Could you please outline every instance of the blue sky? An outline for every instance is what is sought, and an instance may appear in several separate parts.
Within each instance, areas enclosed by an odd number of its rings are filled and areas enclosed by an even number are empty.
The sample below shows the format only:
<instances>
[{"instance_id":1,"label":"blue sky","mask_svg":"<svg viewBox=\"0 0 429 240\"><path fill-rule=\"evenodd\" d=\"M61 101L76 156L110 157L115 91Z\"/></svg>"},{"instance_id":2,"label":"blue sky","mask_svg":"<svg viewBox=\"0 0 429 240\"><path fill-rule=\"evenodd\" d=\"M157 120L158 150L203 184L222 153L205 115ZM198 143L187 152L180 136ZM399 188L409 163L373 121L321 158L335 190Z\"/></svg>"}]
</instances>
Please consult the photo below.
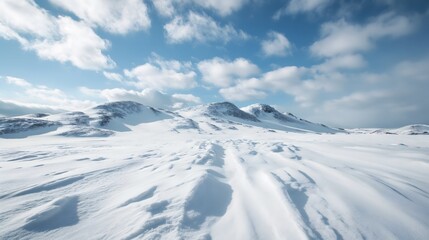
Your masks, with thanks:
<instances>
[{"instance_id":1,"label":"blue sky","mask_svg":"<svg viewBox=\"0 0 429 240\"><path fill-rule=\"evenodd\" d=\"M57 112L67 110L79 110L109 101L132 100L156 107L176 109L197 104L219 101L230 101L241 107L258 102L266 103L308 119L342 127L395 127L415 123L429 123L429 102L426 97L429 87L429 2L424 0L401 1L397 0L341 0L205 0L78 0L74 1L56 0L1 0L0 5L0 115L9 116L35 112Z\"/></svg>"}]
</instances>

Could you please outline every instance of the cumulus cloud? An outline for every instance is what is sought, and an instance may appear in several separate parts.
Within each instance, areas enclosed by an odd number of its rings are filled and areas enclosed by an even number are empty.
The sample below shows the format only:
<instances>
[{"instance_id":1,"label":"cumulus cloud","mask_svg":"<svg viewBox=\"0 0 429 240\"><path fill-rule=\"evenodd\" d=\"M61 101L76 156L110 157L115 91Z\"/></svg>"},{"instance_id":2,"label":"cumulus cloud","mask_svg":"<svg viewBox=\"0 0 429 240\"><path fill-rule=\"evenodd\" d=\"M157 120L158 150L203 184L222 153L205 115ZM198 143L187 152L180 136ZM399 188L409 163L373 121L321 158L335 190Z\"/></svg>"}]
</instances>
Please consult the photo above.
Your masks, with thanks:
<instances>
[{"instance_id":1,"label":"cumulus cloud","mask_svg":"<svg viewBox=\"0 0 429 240\"><path fill-rule=\"evenodd\" d=\"M323 64L310 67L285 66L261 74L257 77L237 81L231 86L222 88L218 91L225 99L233 101L243 101L267 97L268 93L281 92L293 97L297 104L290 105L288 111L297 113L306 118L340 127L398 127L409 124L418 123L429 124L429 103L426 99L429 86L428 78L429 74L429 62L428 58L415 61L404 61L381 73L372 72L358 73L341 72L341 70L360 67L362 63L359 54L331 59Z\"/></svg>"},{"instance_id":2,"label":"cumulus cloud","mask_svg":"<svg viewBox=\"0 0 429 240\"><path fill-rule=\"evenodd\" d=\"M199 42L220 41L224 42L228 42L234 39L247 39L250 37L246 33L241 30L236 30L233 26L228 24L223 26L217 23L214 19L209 16L196 13L191 11L189 14L184 17L182 16L177 16L164 26L165 33L168 41L171 43L180 43L194 40Z\"/></svg>"},{"instance_id":3,"label":"cumulus cloud","mask_svg":"<svg viewBox=\"0 0 429 240\"><path fill-rule=\"evenodd\" d=\"M40 37L48 36L54 34L55 30L55 24L51 15L45 10L41 8L32 0L24 0L20 1L8 0L0 1L0 25L3 29L7 29L11 33L10 36L15 35L19 38L25 39L18 33L29 34Z\"/></svg>"},{"instance_id":4,"label":"cumulus cloud","mask_svg":"<svg viewBox=\"0 0 429 240\"><path fill-rule=\"evenodd\" d=\"M119 82L122 82L123 80L123 76L121 74L112 72L103 71L103 74L107 79Z\"/></svg>"},{"instance_id":5,"label":"cumulus cloud","mask_svg":"<svg viewBox=\"0 0 429 240\"><path fill-rule=\"evenodd\" d=\"M159 56L155 55L149 62L129 70L127 69L123 71L126 77L136 80L133 82L127 82L141 89L147 88L151 88L159 90L168 89L187 89L195 87L197 84L195 80L196 74L192 69L191 63L185 62L180 62L176 60L163 60Z\"/></svg>"},{"instance_id":6,"label":"cumulus cloud","mask_svg":"<svg viewBox=\"0 0 429 240\"><path fill-rule=\"evenodd\" d=\"M328 57L345 54L350 54L362 51L366 51L372 48L378 39L389 37L393 38L405 35L411 32L414 27L414 23L413 20L404 16L398 16L391 12L376 17L366 24L362 25L350 23L343 19L335 22L329 22L322 25L322 38L311 45L310 48L311 53L317 56Z\"/></svg>"},{"instance_id":7,"label":"cumulus cloud","mask_svg":"<svg viewBox=\"0 0 429 240\"><path fill-rule=\"evenodd\" d=\"M18 116L22 115L40 113L57 113L65 111L64 109L59 108L40 104L28 103L24 103L16 101L6 100L1 100L0 98L0 115L8 117L14 116Z\"/></svg>"},{"instance_id":8,"label":"cumulus cloud","mask_svg":"<svg viewBox=\"0 0 429 240\"><path fill-rule=\"evenodd\" d=\"M402 78L403 79L412 79L418 81L428 81L429 65L429 58L418 61L403 61L396 65L393 71L393 74Z\"/></svg>"},{"instance_id":9,"label":"cumulus cloud","mask_svg":"<svg viewBox=\"0 0 429 240\"><path fill-rule=\"evenodd\" d=\"M152 0L152 2L155 8L159 14L163 16L170 17L174 15L176 7L174 3L181 2L179 3L183 4L186 2L184 1L166 0Z\"/></svg>"},{"instance_id":10,"label":"cumulus cloud","mask_svg":"<svg viewBox=\"0 0 429 240\"><path fill-rule=\"evenodd\" d=\"M172 97L177 100L180 100L184 102L196 104L201 104L202 102L200 98L194 95L190 94L173 94Z\"/></svg>"},{"instance_id":11,"label":"cumulus cloud","mask_svg":"<svg viewBox=\"0 0 429 240\"><path fill-rule=\"evenodd\" d=\"M150 27L151 23L145 3L141 0L90 0L92 1L82 0L67 1L59 0L50 0L51 3L73 13L91 26L98 26L109 32L119 34L125 34L132 31L137 31L143 29L147 29Z\"/></svg>"},{"instance_id":12,"label":"cumulus cloud","mask_svg":"<svg viewBox=\"0 0 429 240\"><path fill-rule=\"evenodd\" d=\"M54 60L64 63L69 62L78 68L92 70L99 70L114 67L116 63L102 52L108 49L110 45L108 41L101 38L84 22L73 20L72 18L63 16L55 17L51 15L45 10L41 8L32 0L12 1L10 0L0 1L0 37L9 40L15 40L19 42L25 50L30 50L35 51L38 56L43 59Z\"/></svg>"},{"instance_id":13,"label":"cumulus cloud","mask_svg":"<svg viewBox=\"0 0 429 240\"><path fill-rule=\"evenodd\" d=\"M304 67L290 66L286 66L265 73L261 78L261 85L263 89L276 92L277 91L283 92L294 97L294 100L303 107L307 107L313 105L315 99L320 92L332 91L337 87L338 81L338 76L330 75L327 77L324 75L316 74L311 69Z\"/></svg>"},{"instance_id":14,"label":"cumulus cloud","mask_svg":"<svg viewBox=\"0 0 429 240\"><path fill-rule=\"evenodd\" d=\"M252 98L264 98L268 92L282 92L294 97L294 99L300 106L305 107L313 106L316 102L318 96L324 93L332 92L338 90L343 82L345 77L341 73L335 72L320 72L312 68L292 66L285 66L261 74L258 76L253 78L235 81L231 86L226 85L219 90L219 92L225 99L240 101L248 100Z\"/></svg>"},{"instance_id":15,"label":"cumulus cloud","mask_svg":"<svg viewBox=\"0 0 429 240\"><path fill-rule=\"evenodd\" d=\"M409 124L420 123L429 124L429 103L426 99L429 86L428 78L429 74L429 59L426 58L414 61L404 61L397 64L393 67L385 70L381 73L376 72L360 74L352 74L347 76L350 81L357 82L353 88L343 89L340 96L336 97L329 96L319 100L319 107L314 111L307 115L313 119L326 122L333 125L345 127L398 127ZM341 115L341 118L331 117Z\"/></svg>"},{"instance_id":16,"label":"cumulus cloud","mask_svg":"<svg viewBox=\"0 0 429 240\"><path fill-rule=\"evenodd\" d=\"M262 49L263 53L267 56L285 56L289 54L291 50L291 44L287 38L282 34L274 31L272 31L268 33L267 39L263 40L261 44Z\"/></svg>"},{"instance_id":17,"label":"cumulus cloud","mask_svg":"<svg viewBox=\"0 0 429 240\"><path fill-rule=\"evenodd\" d=\"M205 8L215 10L219 15L224 16L228 15L238 10L250 0L229 0L225 1L213 0L206 0L204 1L194 0L194 3L196 3Z\"/></svg>"},{"instance_id":18,"label":"cumulus cloud","mask_svg":"<svg viewBox=\"0 0 429 240\"><path fill-rule=\"evenodd\" d=\"M10 76L6 76L6 77L2 78L9 84L15 85L21 87L28 88L32 86L32 84L25 80L24 79Z\"/></svg>"},{"instance_id":19,"label":"cumulus cloud","mask_svg":"<svg viewBox=\"0 0 429 240\"><path fill-rule=\"evenodd\" d=\"M284 15L287 14L295 14L302 13L315 12L319 12L326 8L332 1L333 0L290 0L288 4L284 7L275 13L277 14L274 15L274 19L278 19Z\"/></svg>"},{"instance_id":20,"label":"cumulus cloud","mask_svg":"<svg viewBox=\"0 0 429 240\"><path fill-rule=\"evenodd\" d=\"M315 111L316 115L310 115L316 120L320 120L332 125L342 127L399 127L410 124L421 123L428 124L429 118L423 113L428 111L429 107L426 105L412 102L408 100L408 96L403 95L395 90L390 89L386 90L380 89L369 91L357 91L336 99L328 100L323 103L320 108ZM332 118L339 115L343 116L340 118Z\"/></svg>"},{"instance_id":21,"label":"cumulus cloud","mask_svg":"<svg viewBox=\"0 0 429 240\"><path fill-rule=\"evenodd\" d=\"M84 100L80 100L70 97L64 92L62 90L41 85L35 85L23 79L15 77L8 76L2 78L7 83L19 87L19 90L14 90L18 97L18 99L14 99L2 100L4 102L13 103L22 107L28 106L26 107L30 108L33 106L38 109L38 108L43 107L44 109L59 110L77 110L93 106L95 103L91 101Z\"/></svg>"},{"instance_id":22,"label":"cumulus cloud","mask_svg":"<svg viewBox=\"0 0 429 240\"><path fill-rule=\"evenodd\" d=\"M220 89L219 92L226 100L233 101L242 101L265 98L268 94L263 90L259 90L262 88L261 84L262 84L260 80L256 78L253 78L249 79L240 81L235 85L231 87L223 88Z\"/></svg>"},{"instance_id":23,"label":"cumulus cloud","mask_svg":"<svg viewBox=\"0 0 429 240\"><path fill-rule=\"evenodd\" d=\"M361 55L357 54L349 54L347 55L343 55L330 58L318 65L313 66L312 68L318 71L325 72L330 72L343 69L358 69L364 66L365 66L366 63L364 59Z\"/></svg>"},{"instance_id":24,"label":"cumulus cloud","mask_svg":"<svg viewBox=\"0 0 429 240\"><path fill-rule=\"evenodd\" d=\"M166 16L171 17L176 13L176 9L184 8L187 5L194 4L202 8L212 10L221 16L226 16L242 8L245 4L249 2L249 0L221 0L223 1L215 0L208 0L204 1L196 0L152 0L153 3L156 9L162 16Z\"/></svg>"},{"instance_id":25,"label":"cumulus cloud","mask_svg":"<svg viewBox=\"0 0 429 240\"><path fill-rule=\"evenodd\" d=\"M95 70L106 68L111 68L115 66L115 64L113 60L103 54L103 50L108 49L110 45L108 41L101 38L88 26L84 23L75 21L68 17L60 17L55 20L58 24L58 32L59 38L48 38L35 41L26 48L35 50L39 57L50 60L56 60L63 63L65 62L69 62L81 69Z\"/></svg>"},{"instance_id":26,"label":"cumulus cloud","mask_svg":"<svg viewBox=\"0 0 429 240\"><path fill-rule=\"evenodd\" d=\"M151 107L164 108L168 109L177 108L188 106L200 103L201 99L191 94L177 94L169 95L160 91L153 89L147 88L140 91L130 90L125 89L121 88L105 89L90 89L85 87L81 87L80 90L83 93L90 96L102 98L108 101L135 101Z\"/></svg>"},{"instance_id":27,"label":"cumulus cloud","mask_svg":"<svg viewBox=\"0 0 429 240\"><path fill-rule=\"evenodd\" d=\"M243 58L238 58L232 61L230 61L217 57L207 60L202 61L198 63L198 68L202 75L204 81L219 87L227 87L234 83L235 80L247 78L259 73L259 68L254 64L248 60Z\"/></svg>"}]
</instances>

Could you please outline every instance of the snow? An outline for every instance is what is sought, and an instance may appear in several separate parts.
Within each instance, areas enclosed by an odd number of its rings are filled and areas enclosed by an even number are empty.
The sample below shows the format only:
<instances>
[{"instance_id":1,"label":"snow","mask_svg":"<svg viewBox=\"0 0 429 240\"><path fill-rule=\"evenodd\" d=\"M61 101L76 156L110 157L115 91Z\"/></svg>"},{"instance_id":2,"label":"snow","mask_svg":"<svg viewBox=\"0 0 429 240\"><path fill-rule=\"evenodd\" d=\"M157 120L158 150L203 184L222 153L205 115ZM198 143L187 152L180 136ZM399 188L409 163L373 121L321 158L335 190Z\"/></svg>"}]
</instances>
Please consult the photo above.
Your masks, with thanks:
<instances>
[{"instance_id":1,"label":"snow","mask_svg":"<svg viewBox=\"0 0 429 240\"><path fill-rule=\"evenodd\" d=\"M414 125L409 125L394 129L379 129L375 128L357 129L349 129L348 131L352 133L373 134L386 134L407 135L429 135L429 125L423 124L412 124Z\"/></svg>"},{"instance_id":2,"label":"snow","mask_svg":"<svg viewBox=\"0 0 429 240\"><path fill-rule=\"evenodd\" d=\"M299 131L292 128L280 128L282 123L269 112L264 111L259 114L247 113L257 118L258 122L251 120L228 104L215 105L216 112L210 112L207 105L182 110L175 113L127 103L114 110L102 111L107 115L120 112L124 115L111 118L106 125L98 126L99 109L91 109L70 115L89 121L71 121L64 114L45 116L43 120L62 123L58 128L20 138L8 134L0 136L0 239L426 239L429 234L429 144L429 135L389 134L369 134L373 131L357 131L326 133L326 127L316 124L302 125ZM84 137L79 134L60 134L76 130L82 132L105 131L113 134ZM286 115L296 120L301 124L301 119ZM315 126L323 130L317 133ZM129 129L124 131L116 126Z\"/></svg>"},{"instance_id":3,"label":"snow","mask_svg":"<svg viewBox=\"0 0 429 240\"><path fill-rule=\"evenodd\" d=\"M268 128L272 128L282 130L303 132L326 133L334 133L339 132L342 130L328 127L322 124L318 124L310 122L306 120L297 118L297 117L290 113L286 114L281 113L274 108L268 105L264 104L255 104L240 109L251 114L258 118L258 119L264 123L264 127Z\"/></svg>"},{"instance_id":4,"label":"snow","mask_svg":"<svg viewBox=\"0 0 429 240\"><path fill-rule=\"evenodd\" d=\"M391 132L395 134L412 135L417 135L422 134L429 135L429 125L420 124L416 124L414 125L410 125L406 126L396 129L392 129Z\"/></svg>"}]
</instances>

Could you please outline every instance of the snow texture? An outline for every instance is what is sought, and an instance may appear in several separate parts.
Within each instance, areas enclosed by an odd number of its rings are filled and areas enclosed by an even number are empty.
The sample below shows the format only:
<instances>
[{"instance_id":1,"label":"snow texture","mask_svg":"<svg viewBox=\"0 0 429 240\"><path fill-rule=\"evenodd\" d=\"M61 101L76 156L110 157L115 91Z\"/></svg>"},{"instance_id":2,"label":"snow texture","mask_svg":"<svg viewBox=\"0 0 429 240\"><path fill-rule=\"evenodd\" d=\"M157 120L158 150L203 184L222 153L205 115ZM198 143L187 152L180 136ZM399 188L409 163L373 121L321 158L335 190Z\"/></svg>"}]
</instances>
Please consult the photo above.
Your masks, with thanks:
<instances>
[{"instance_id":1,"label":"snow texture","mask_svg":"<svg viewBox=\"0 0 429 240\"><path fill-rule=\"evenodd\" d=\"M241 110L229 103L211 104L184 109L174 113L131 102L119 102L77 112L37 117L1 118L1 129L6 132L0 136L0 239L368 239L426 239L429 234L429 135L425 134L428 125L415 125L397 129L356 129L344 131L303 120L290 114L284 114L267 105L253 105Z\"/></svg>"}]
</instances>

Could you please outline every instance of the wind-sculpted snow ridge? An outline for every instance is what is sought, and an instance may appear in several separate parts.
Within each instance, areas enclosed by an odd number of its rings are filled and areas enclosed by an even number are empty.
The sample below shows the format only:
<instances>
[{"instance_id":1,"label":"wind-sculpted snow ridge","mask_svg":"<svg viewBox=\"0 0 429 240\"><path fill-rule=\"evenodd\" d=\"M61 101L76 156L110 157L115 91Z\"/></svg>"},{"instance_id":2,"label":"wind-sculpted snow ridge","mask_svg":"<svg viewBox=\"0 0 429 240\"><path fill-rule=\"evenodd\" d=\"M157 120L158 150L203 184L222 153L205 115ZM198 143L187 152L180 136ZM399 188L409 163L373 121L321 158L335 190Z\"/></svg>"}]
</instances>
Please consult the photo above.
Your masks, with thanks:
<instances>
[{"instance_id":1,"label":"wind-sculpted snow ridge","mask_svg":"<svg viewBox=\"0 0 429 240\"><path fill-rule=\"evenodd\" d=\"M0 139L0 239L215 239L329 239L426 239L429 234L429 178L429 135L357 134L322 134L279 131L269 131L245 121L218 118L207 124L211 117L194 118L196 122L175 116L181 119L172 118L130 126L132 131L118 132L107 138L94 138L60 137L55 134L31 136L25 139ZM71 130L80 125L67 125Z\"/></svg>"}]
</instances>

